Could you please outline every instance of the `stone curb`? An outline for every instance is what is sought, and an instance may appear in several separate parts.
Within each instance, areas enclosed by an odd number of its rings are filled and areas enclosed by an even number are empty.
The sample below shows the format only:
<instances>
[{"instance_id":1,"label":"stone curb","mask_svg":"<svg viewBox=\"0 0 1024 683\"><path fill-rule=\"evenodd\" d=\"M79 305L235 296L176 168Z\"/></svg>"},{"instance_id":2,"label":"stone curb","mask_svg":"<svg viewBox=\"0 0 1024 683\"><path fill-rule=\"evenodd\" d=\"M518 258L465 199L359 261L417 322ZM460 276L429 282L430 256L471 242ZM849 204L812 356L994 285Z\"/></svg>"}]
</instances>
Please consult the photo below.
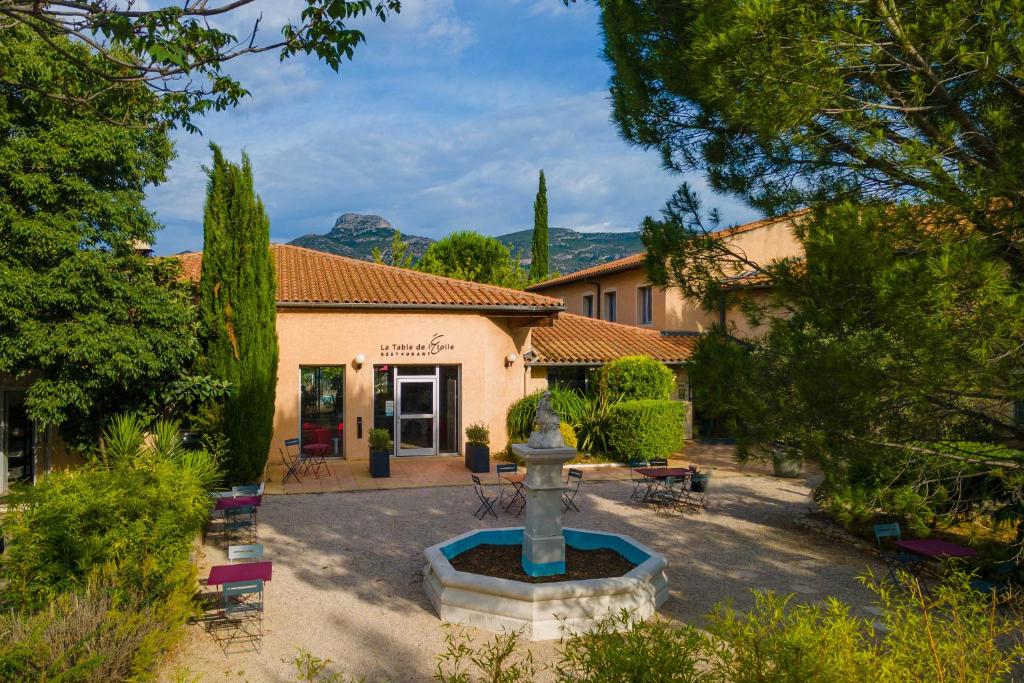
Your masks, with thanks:
<instances>
[{"instance_id":1,"label":"stone curb","mask_svg":"<svg viewBox=\"0 0 1024 683\"><path fill-rule=\"evenodd\" d=\"M851 534L835 523L812 518L805 514L801 514L794 518L794 525L798 527L815 533L834 541L838 541L849 547L854 547L878 557L883 557L881 550L874 545L858 537Z\"/></svg>"}]
</instances>

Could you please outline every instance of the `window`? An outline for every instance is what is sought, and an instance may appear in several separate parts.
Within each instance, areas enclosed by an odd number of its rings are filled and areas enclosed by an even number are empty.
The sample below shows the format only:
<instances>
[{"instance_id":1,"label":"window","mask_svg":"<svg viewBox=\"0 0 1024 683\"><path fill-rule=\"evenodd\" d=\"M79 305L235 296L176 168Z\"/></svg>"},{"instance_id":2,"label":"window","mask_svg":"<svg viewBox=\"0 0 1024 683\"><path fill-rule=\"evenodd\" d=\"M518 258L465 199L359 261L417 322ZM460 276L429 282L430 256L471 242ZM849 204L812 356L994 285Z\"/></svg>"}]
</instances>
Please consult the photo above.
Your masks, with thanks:
<instances>
[{"instance_id":1,"label":"window","mask_svg":"<svg viewBox=\"0 0 1024 683\"><path fill-rule=\"evenodd\" d=\"M594 317L594 294L585 294L582 298L582 315L589 317Z\"/></svg>"},{"instance_id":2,"label":"window","mask_svg":"<svg viewBox=\"0 0 1024 683\"><path fill-rule=\"evenodd\" d=\"M638 323L641 325L651 325L653 321L652 289L650 286L638 287Z\"/></svg>"},{"instance_id":3,"label":"window","mask_svg":"<svg viewBox=\"0 0 1024 683\"><path fill-rule=\"evenodd\" d=\"M616 292L613 291L604 293L604 303L603 318L608 321L615 322L617 317L616 304Z\"/></svg>"},{"instance_id":4,"label":"window","mask_svg":"<svg viewBox=\"0 0 1024 683\"><path fill-rule=\"evenodd\" d=\"M592 388L596 387L596 379L601 367L595 366L549 366L547 370L547 379L549 388L554 387L575 390L585 395L590 395Z\"/></svg>"},{"instance_id":5,"label":"window","mask_svg":"<svg viewBox=\"0 0 1024 683\"><path fill-rule=\"evenodd\" d=\"M302 448L312 445L322 445L327 447L327 455L344 456L344 380L345 368L341 366L304 366L300 368L301 410L300 416Z\"/></svg>"}]
</instances>

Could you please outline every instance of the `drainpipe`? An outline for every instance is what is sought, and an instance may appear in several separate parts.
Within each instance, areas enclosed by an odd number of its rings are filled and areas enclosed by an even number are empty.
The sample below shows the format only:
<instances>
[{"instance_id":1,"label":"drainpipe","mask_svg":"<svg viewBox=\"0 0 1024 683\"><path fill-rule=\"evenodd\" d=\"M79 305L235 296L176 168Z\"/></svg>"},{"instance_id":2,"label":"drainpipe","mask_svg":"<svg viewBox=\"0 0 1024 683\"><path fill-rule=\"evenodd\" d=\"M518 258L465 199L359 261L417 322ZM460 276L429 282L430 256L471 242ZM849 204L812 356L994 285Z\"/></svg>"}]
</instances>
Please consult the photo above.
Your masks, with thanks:
<instances>
[{"instance_id":1,"label":"drainpipe","mask_svg":"<svg viewBox=\"0 0 1024 683\"><path fill-rule=\"evenodd\" d=\"M593 281L588 279L584 281L588 284L594 285L596 289L595 296L595 317L598 319L603 319L602 314L602 289L600 281Z\"/></svg>"}]
</instances>

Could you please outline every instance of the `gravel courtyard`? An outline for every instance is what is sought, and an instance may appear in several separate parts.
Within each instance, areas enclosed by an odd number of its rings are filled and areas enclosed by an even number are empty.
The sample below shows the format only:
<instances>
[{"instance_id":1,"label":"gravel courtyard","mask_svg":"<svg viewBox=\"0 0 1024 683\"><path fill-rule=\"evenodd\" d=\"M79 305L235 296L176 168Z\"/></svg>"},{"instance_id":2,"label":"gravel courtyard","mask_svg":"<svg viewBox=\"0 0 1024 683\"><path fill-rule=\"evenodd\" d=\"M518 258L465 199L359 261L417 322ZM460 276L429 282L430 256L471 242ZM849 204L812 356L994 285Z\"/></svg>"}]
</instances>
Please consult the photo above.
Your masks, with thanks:
<instances>
[{"instance_id":1,"label":"gravel courtyard","mask_svg":"<svg viewBox=\"0 0 1024 683\"><path fill-rule=\"evenodd\" d=\"M443 650L443 631L421 588L422 549L469 529L517 525L512 514L478 521L471 516L476 506L472 488L463 486L265 497L260 513L260 540L274 566L273 580L267 586L262 651L227 655L202 627L192 626L185 641L163 672L167 681L186 671L207 681L283 681L295 678L291 661L300 647L333 661L332 668L373 681L428 681L436 668L436 655ZM627 533L667 557L671 595L661 614L700 626L713 604L730 598L738 609L751 606L750 589L773 589L810 602L831 595L857 607L858 614L868 616L871 595L855 578L874 562L867 554L838 546L792 525L793 518L808 508L810 489L803 480L785 480L764 476L716 472L709 498L709 510L701 514L662 515L628 502L631 485L623 481L585 482L577 499L582 512L565 515L566 525ZM210 536L199 576L206 578L208 565L225 563L225 549L219 538ZM531 646L539 663L553 660L555 645L542 643Z\"/></svg>"}]
</instances>

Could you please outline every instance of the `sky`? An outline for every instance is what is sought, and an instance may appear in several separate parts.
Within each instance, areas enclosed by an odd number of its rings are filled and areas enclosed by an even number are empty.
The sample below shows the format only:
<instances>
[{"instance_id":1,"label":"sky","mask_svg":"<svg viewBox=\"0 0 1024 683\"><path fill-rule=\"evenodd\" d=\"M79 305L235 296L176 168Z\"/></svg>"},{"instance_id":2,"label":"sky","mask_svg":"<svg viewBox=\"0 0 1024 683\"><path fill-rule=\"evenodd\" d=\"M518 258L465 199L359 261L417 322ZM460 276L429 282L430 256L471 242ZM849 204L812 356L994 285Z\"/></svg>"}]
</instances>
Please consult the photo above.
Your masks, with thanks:
<instances>
[{"instance_id":1,"label":"sky","mask_svg":"<svg viewBox=\"0 0 1024 683\"><path fill-rule=\"evenodd\" d=\"M602 59L597 7L585 1L566 8L560 0L403 0L403 10L383 24L369 17L357 23L368 37L337 73L311 57L281 61L273 54L242 58L229 69L251 93L238 107L197 120L203 135L174 132L177 155L165 182L147 192L147 205L164 225L154 246L159 255L202 249L202 212L210 141L217 142L232 159L247 151L253 163L256 188L267 208L273 241L285 242L307 233L326 233L343 212L371 213L383 216L404 233L438 238L451 231L469 229L493 236L532 227L538 169L545 169L550 225L586 231L635 231L645 215L654 215L684 179L702 191L706 207L719 207L726 223L746 222L760 216L734 199L710 194L699 177L682 176L663 170L658 154L623 142L612 120L607 85L611 69ZM289 16L296 17L303 0L263 0L231 17L237 33L261 12L269 39Z\"/></svg>"}]
</instances>

